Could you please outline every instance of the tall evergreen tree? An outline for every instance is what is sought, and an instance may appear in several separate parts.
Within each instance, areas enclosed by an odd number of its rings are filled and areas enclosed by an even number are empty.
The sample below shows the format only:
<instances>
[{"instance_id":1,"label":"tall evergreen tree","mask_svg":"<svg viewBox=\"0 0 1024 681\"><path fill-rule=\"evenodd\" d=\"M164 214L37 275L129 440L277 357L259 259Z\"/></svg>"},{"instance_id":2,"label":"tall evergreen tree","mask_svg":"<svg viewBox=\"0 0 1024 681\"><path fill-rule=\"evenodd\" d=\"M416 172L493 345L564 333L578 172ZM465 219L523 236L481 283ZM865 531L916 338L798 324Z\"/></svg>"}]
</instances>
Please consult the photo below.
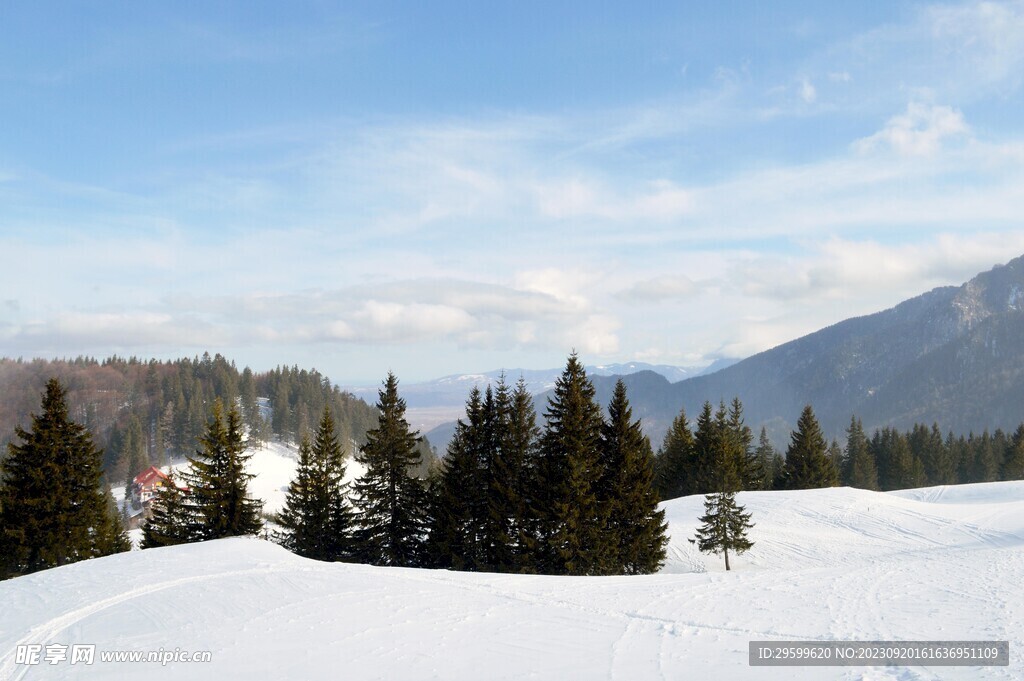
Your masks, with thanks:
<instances>
[{"instance_id":1,"label":"tall evergreen tree","mask_svg":"<svg viewBox=\"0 0 1024 681\"><path fill-rule=\"evenodd\" d=\"M475 386L471 391L466 406L466 419L457 421L455 432L449 444L437 483L431 486L432 496L431 526L426 548L430 564L436 567L460 570L483 570L485 559L484 552L485 514L487 501L487 483L483 474L483 450L488 444L485 406L480 390Z\"/></svg>"},{"instance_id":2,"label":"tall evergreen tree","mask_svg":"<svg viewBox=\"0 0 1024 681\"><path fill-rule=\"evenodd\" d=\"M697 418L694 436L693 460L691 477L692 485L686 494L705 494L714 490L713 477L716 466L715 458L717 445L721 436L726 417L726 411L723 403L716 413L709 401L705 401Z\"/></svg>"},{"instance_id":3,"label":"tall evergreen tree","mask_svg":"<svg viewBox=\"0 0 1024 681\"><path fill-rule=\"evenodd\" d=\"M180 473L190 491L185 499L189 509L190 526L188 533L190 541L200 541L259 533L262 527L261 513L262 501L250 497L247 484L255 475L246 472L245 465L252 455L246 453L246 446L242 438L240 413L233 405L224 418L222 402L218 399L214 402L205 433L199 438L202 449L196 450L196 456L188 458L189 466Z\"/></svg>"},{"instance_id":4,"label":"tall evergreen tree","mask_svg":"<svg viewBox=\"0 0 1024 681\"><path fill-rule=\"evenodd\" d=\"M666 434L656 462L656 480L660 498L667 500L695 493L696 487L696 462L693 435L690 430L684 408L674 419L671 426Z\"/></svg>"},{"instance_id":5,"label":"tall evergreen tree","mask_svg":"<svg viewBox=\"0 0 1024 681\"><path fill-rule=\"evenodd\" d=\"M490 513L498 531L494 538L494 554L493 569L504 572L535 572L538 535L537 491L539 487L538 460L538 431L532 396L521 376L510 395L499 388L497 394L499 404L507 400L507 418L501 433L500 454L493 463Z\"/></svg>"},{"instance_id":6,"label":"tall evergreen tree","mask_svg":"<svg viewBox=\"0 0 1024 681\"><path fill-rule=\"evenodd\" d=\"M329 408L325 407L315 433L313 442L306 436L301 440L296 475L289 486L284 507L278 515L278 522L285 530L275 538L284 546L299 555L314 559L328 561L346 559L351 553L352 512L347 503L344 484L345 468L342 450L337 438L334 420Z\"/></svg>"},{"instance_id":7,"label":"tall evergreen tree","mask_svg":"<svg viewBox=\"0 0 1024 681\"><path fill-rule=\"evenodd\" d=\"M492 425L492 450L488 474L486 541L487 549L487 569L499 572L522 572L527 556L528 483L527 476L535 448L536 430L532 399L522 378L515 389L510 388L503 373L494 390Z\"/></svg>"},{"instance_id":8,"label":"tall evergreen tree","mask_svg":"<svg viewBox=\"0 0 1024 681\"><path fill-rule=\"evenodd\" d=\"M42 398L42 412L31 416L31 429L15 428L21 444L8 444L8 455L0 464L0 575L8 577L124 550L127 540L101 486L102 454L94 445L90 434L82 425L70 420L66 400L66 391L57 379L49 379Z\"/></svg>"},{"instance_id":9,"label":"tall evergreen tree","mask_svg":"<svg viewBox=\"0 0 1024 681\"><path fill-rule=\"evenodd\" d=\"M422 547L425 531L426 497L423 483L411 475L411 471L422 463L418 448L418 432L412 432L405 418L406 402L398 395L398 379L390 372L379 394L377 406L379 414L377 427L367 432L367 442L356 459L366 467L366 472L354 485L357 527L356 538L358 555L363 562L379 565L414 566L422 559Z\"/></svg>"},{"instance_id":10,"label":"tall evergreen tree","mask_svg":"<svg viewBox=\"0 0 1024 681\"><path fill-rule=\"evenodd\" d=\"M730 570L729 551L739 554L751 548L752 543L747 537L747 532L752 526L750 513L736 503L736 495L742 484L742 478L737 464L740 459L738 447L731 433L720 428L719 436L708 441L714 465L709 481L714 491L705 496L705 513L700 519L701 525L697 530L697 544L700 551L724 555L726 570Z\"/></svg>"},{"instance_id":11,"label":"tall evergreen tree","mask_svg":"<svg viewBox=\"0 0 1024 681\"><path fill-rule=\"evenodd\" d=\"M766 428L762 426L760 433L758 446L754 452L759 466L764 472L761 489L767 490L774 487L776 479L780 478L784 470L784 463L781 456L772 444L767 434Z\"/></svg>"},{"instance_id":12,"label":"tall evergreen tree","mask_svg":"<svg viewBox=\"0 0 1024 681\"><path fill-rule=\"evenodd\" d=\"M879 490L878 474L874 458L869 448L869 443L863 430L862 421L854 416L847 430L847 438L843 482L848 485L860 489Z\"/></svg>"},{"instance_id":13,"label":"tall evergreen tree","mask_svg":"<svg viewBox=\"0 0 1024 681\"><path fill-rule=\"evenodd\" d=\"M734 397L729 407L728 414L728 426L739 447L740 452L739 469L743 489L754 490L763 488L766 475L766 471L752 446L753 438L752 430L745 424L742 404L738 397Z\"/></svg>"},{"instance_id":14,"label":"tall evergreen tree","mask_svg":"<svg viewBox=\"0 0 1024 681\"><path fill-rule=\"evenodd\" d=\"M784 485L787 489L806 489L835 486L838 484L838 475L834 465L827 455L827 445L811 406L806 405L797 423L797 429L791 434L791 442L786 454Z\"/></svg>"},{"instance_id":15,"label":"tall evergreen tree","mask_svg":"<svg viewBox=\"0 0 1024 681\"><path fill-rule=\"evenodd\" d=\"M602 419L600 407L595 400L595 390L576 354L572 353L556 383L545 413L546 424L540 440L542 474L539 504L541 508L539 572L551 574L587 575L600 572L604 551L602 531L605 525L604 510L598 500L597 487L602 475L599 456Z\"/></svg>"},{"instance_id":16,"label":"tall evergreen tree","mask_svg":"<svg viewBox=\"0 0 1024 681\"><path fill-rule=\"evenodd\" d=\"M616 384L608 410L608 419L602 426L601 446L604 472L600 486L599 500L607 506L605 572L611 574L646 574L656 572L664 563L667 527L664 510L658 510L658 499L654 486L654 462L649 439L643 434L639 420L633 421L625 385L620 379Z\"/></svg>"}]
</instances>

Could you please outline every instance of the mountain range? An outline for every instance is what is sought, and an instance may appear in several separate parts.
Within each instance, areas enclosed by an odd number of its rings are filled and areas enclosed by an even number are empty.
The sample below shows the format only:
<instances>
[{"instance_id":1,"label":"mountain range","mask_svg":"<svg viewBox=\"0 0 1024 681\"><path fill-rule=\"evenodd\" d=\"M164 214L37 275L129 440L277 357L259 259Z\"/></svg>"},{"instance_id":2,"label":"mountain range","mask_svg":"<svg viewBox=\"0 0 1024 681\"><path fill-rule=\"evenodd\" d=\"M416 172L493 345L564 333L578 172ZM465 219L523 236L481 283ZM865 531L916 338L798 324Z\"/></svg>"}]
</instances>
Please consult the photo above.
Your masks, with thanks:
<instances>
[{"instance_id":1,"label":"mountain range","mask_svg":"<svg viewBox=\"0 0 1024 681\"><path fill-rule=\"evenodd\" d=\"M1016 428L1024 419L1024 255L978 275L962 285L937 288L878 313L848 319L713 372L673 382L655 371L640 371L623 377L634 412L657 448L674 417L684 408L693 421L705 400L715 403L741 398L747 423L756 429L765 424L775 445L783 447L804 405L811 403L826 435L840 439L853 414L861 418L867 430L890 425L904 430L916 423L938 423L944 431L963 432ZM617 377L591 374L600 403L607 404ZM445 425L427 434L432 443L441 450L446 435ZM538 413L542 413L548 393L537 395Z\"/></svg>"},{"instance_id":2,"label":"mountain range","mask_svg":"<svg viewBox=\"0 0 1024 681\"><path fill-rule=\"evenodd\" d=\"M452 407L463 408L470 390L475 386L482 390L495 384L503 374L512 385L522 377L531 393L536 394L552 389L563 368L559 367L547 369L499 369L482 373L454 374L424 382L401 385L401 395L410 409L422 409ZM715 371L735 363L739 359L719 359L709 365L702 367L687 367L639 362L634 362L587 366L586 370L589 376L624 376L646 371L662 376L669 382L673 382ZM378 386L348 386L346 390L372 404L376 401Z\"/></svg>"}]
</instances>

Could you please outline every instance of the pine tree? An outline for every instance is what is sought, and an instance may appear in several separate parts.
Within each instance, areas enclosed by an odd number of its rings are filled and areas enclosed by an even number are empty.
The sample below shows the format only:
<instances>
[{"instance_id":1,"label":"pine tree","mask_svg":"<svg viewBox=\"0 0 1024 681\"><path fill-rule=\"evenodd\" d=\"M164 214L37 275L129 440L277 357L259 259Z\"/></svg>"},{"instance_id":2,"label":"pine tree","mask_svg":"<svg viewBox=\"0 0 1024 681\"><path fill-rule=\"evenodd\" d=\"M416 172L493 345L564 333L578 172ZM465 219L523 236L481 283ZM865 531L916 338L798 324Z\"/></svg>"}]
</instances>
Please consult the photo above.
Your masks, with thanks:
<instances>
[{"instance_id":1,"label":"pine tree","mask_svg":"<svg viewBox=\"0 0 1024 681\"><path fill-rule=\"evenodd\" d=\"M427 547L430 564L435 567L459 570L481 570L484 562L483 548L484 518L481 510L486 508L487 494L486 482L482 474L482 451L486 444L484 403L480 390L475 386L471 391L466 406L466 419L458 421L436 484L432 485L432 520Z\"/></svg>"},{"instance_id":2,"label":"pine tree","mask_svg":"<svg viewBox=\"0 0 1024 681\"><path fill-rule=\"evenodd\" d=\"M701 525L697 530L697 546L703 552L723 554L727 572L730 568L729 551L741 554L753 546L746 533L752 526L750 513L736 503L736 494L743 482L737 465L739 459L738 443L734 442L731 433L726 432L723 437L715 438L710 444L714 465L710 483L715 491L705 496L705 513L700 519Z\"/></svg>"},{"instance_id":3,"label":"pine tree","mask_svg":"<svg viewBox=\"0 0 1024 681\"><path fill-rule=\"evenodd\" d=\"M489 469L487 501L487 569L498 572L519 572L527 568L529 547L528 532L528 477L535 451L536 434L535 415L531 397L522 378L514 389L510 388L503 373L494 390L492 425L492 450Z\"/></svg>"},{"instance_id":4,"label":"pine tree","mask_svg":"<svg viewBox=\"0 0 1024 681\"><path fill-rule=\"evenodd\" d=\"M199 438L203 449L196 450L196 456L188 459L189 467L180 474L190 491L186 498L190 524L187 535L192 542L235 536L258 534L262 527L261 513L262 501L249 497L248 484L255 475L245 472L245 465L252 455L245 453L246 447L242 438L240 414L233 405L224 419L222 402L218 399L214 403L205 433Z\"/></svg>"},{"instance_id":5,"label":"pine tree","mask_svg":"<svg viewBox=\"0 0 1024 681\"><path fill-rule=\"evenodd\" d=\"M743 489L754 490L763 488L766 475L766 471L752 446L753 437L751 428L745 424L742 404L738 397L734 397L730 405L728 413L728 426L739 445L741 456L739 461L740 467L740 475Z\"/></svg>"},{"instance_id":6,"label":"pine tree","mask_svg":"<svg viewBox=\"0 0 1024 681\"><path fill-rule=\"evenodd\" d=\"M538 529L537 492L539 485L539 431L536 425L536 414L531 395L524 380L521 376L510 396L499 388L497 395L499 404L508 399L507 418L501 431L500 454L493 463L492 487L490 494L490 512L498 532L495 537L494 569L503 572L537 572Z\"/></svg>"},{"instance_id":7,"label":"pine tree","mask_svg":"<svg viewBox=\"0 0 1024 681\"><path fill-rule=\"evenodd\" d=\"M694 493L695 487L695 460L693 435L690 430L685 410L681 410L674 420L664 439L662 446L656 461L656 478L660 498L666 500Z\"/></svg>"},{"instance_id":8,"label":"pine tree","mask_svg":"<svg viewBox=\"0 0 1024 681\"><path fill-rule=\"evenodd\" d=\"M666 527L664 510L658 510L658 499L654 487L654 463L649 440L642 432L639 420L633 421L624 383L620 379L616 384L608 410L608 419L603 425L601 443L604 473L600 490L601 501L607 506L605 572L609 574L646 574L656 572L665 561Z\"/></svg>"},{"instance_id":9,"label":"pine tree","mask_svg":"<svg viewBox=\"0 0 1024 681\"><path fill-rule=\"evenodd\" d=\"M276 520L286 531L276 534L277 541L290 550L305 557L326 561L343 560L351 555L353 513L347 503L344 484L345 468L342 450L337 438L335 422L329 408L325 406L312 443L306 435L300 443L298 464L295 479L290 483L284 507Z\"/></svg>"},{"instance_id":10,"label":"pine tree","mask_svg":"<svg viewBox=\"0 0 1024 681\"><path fill-rule=\"evenodd\" d=\"M877 491L879 487L878 474L874 458L871 453L867 439L860 419L851 416L851 423L847 430L847 441L845 453L845 463L843 481L847 485L857 488Z\"/></svg>"},{"instance_id":11,"label":"pine tree","mask_svg":"<svg viewBox=\"0 0 1024 681\"><path fill-rule=\"evenodd\" d=\"M725 421L725 409L723 404L716 415L710 402L706 400L696 422L696 429L694 435L693 460L691 476L692 484L685 494L705 494L714 490L713 483L713 472L715 468L715 449L720 433L721 422Z\"/></svg>"},{"instance_id":12,"label":"pine tree","mask_svg":"<svg viewBox=\"0 0 1024 681\"><path fill-rule=\"evenodd\" d=\"M115 552L125 548L126 538L101 486L102 454L94 445L90 434L85 427L69 419L65 390L56 378L47 382L42 401L42 412L31 417L31 431L18 427L15 432L22 444L8 444L8 455L0 465L0 576L13 576Z\"/></svg>"},{"instance_id":13,"label":"pine tree","mask_svg":"<svg viewBox=\"0 0 1024 681\"><path fill-rule=\"evenodd\" d=\"M605 525L604 510L598 500L597 487L602 475L599 456L602 419L600 407L595 400L595 390L574 352L556 383L545 413L546 424L540 440L541 472L538 505L540 509L539 572L551 574L586 575L599 573L604 550L602 530Z\"/></svg>"},{"instance_id":14,"label":"pine tree","mask_svg":"<svg viewBox=\"0 0 1024 681\"><path fill-rule=\"evenodd\" d=\"M358 554L362 561L376 565L415 566L422 558L422 546L425 529L426 497L423 484L410 474L422 462L417 448L418 432L412 432L405 418L405 401L398 396L398 379L390 372L379 394L377 406L379 414L377 427L367 432L367 442L357 460L366 467L366 473L354 484L357 526L356 539Z\"/></svg>"},{"instance_id":15,"label":"pine tree","mask_svg":"<svg viewBox=\"0 0 1024 681\"><path fill-rule=\"evenodd\" d=\"M791 444L787 450L784 477L784 484L787 489L806 489L835 486L838 484L838 475L832 462L827 455L827 446L811 406L806 405L797 423L797 429L791 434Z\"/></svg>"},{"instance_id":16,"label":"pine tree","mask_svg":"<svg viewBox=\"0 0 1024 681\"><path fill-rule=\"evenodd\" d=\"M173 470L168 476L167 484L158 488L155 496L150 505L150 516L142 526L143 536L141 547L145 549L182 544L191 541L189 531L195 524L190 515L190 506L185 502L188 491L178 486Z\"/></svg>"},{"instance_id":17,"label":"pine tree","mask_svg":"<svg viewBox=\"0 0 1024 681\"><path fill-rule=\"evenodd\" d=\"M755 456L758 461L758 466L765 472L760 489L772 489L777 478L781 477L784 467L784 463L781 456L774 447L768 437L766 429L763 425L760 432L758 447L755 451Z\"/></svg>"}]
</instances>

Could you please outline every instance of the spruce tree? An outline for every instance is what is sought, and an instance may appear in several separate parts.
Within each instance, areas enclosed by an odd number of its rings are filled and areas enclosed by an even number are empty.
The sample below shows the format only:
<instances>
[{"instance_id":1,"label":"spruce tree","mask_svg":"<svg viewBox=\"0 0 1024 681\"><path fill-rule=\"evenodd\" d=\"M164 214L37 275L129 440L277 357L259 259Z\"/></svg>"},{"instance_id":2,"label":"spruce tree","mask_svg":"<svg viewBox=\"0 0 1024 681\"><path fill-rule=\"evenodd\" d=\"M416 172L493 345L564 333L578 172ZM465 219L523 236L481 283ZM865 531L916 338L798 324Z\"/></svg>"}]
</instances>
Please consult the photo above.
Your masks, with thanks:
<instances>
[{"instance_id":1,"label":"spruce tree","mask_svg":"<svg viewBox=\"0 0 1024 681\"><path fill-rule=\"evenodd\" d=\"M498 572L520 572L528 567L530 546L528 520L529 474L535 451L536 434L535 415L531 397L522 378L514 389L510 388L503 373L494 390L493 435L487 494L487 569Z\"/></svg>"},{"instance_id":2,"label":"spruce tree","mask_svg":"<svg viewBox=\"0 0 1024 681\"><path fill-rule=\"evenodd\" d=\"M705 494L714 490L713 483L713 472L715 468L715 449L720 433L722 423L725 419L725 409L723 404L716 415L710 402L706 400L696 422L696 429L694 435L693 460L691 476L692 484L685 494Z\"/></svg>"},{"instance_id":3,"label":"spruce tree","mask_svg":"<svg viewBox=\"0 0 1024 681\"><path fill-rule=\"evenodd\" d=\"M752 446L753 436L750 427L745 424L742 404L738 397L734 397L729 407L728 416L728 425L739 446L741 458L739 460L742 489L754 490L763 488L766 475L766 471Z\"/></svg>"},{"instance_id":4,"label":"spruce tree","mask_svg":"<svg viewBox=\"0 0 1024 681\"><path fill-rule=\"evenodd\" d=\"M255 475L246 472L245 465L252 455L245 453L246 446L242 438L240 415L234 405L224 417L222 402L218 398L213 405L210 419L203 435L199 438L202 449L196 450L196 456L188 458L189 466L180 473L189 490L185 502L189 509L189 526L187 535L190 541L202 541L227 537L258 534L262 527L261 513L262 501L249 497L248 484Z\"/></svg>"},{"instance_id":5,"label":"spruce tree","mask_svg":"<svg viewBox=\"0 0 1024 681\"><path fill-rule=\"evenodd\" d=\"M656 462L656 478L660 499L667 500L694 493L695 487L695 468L696 464L693 435L690 430L685 410L680 410L679 414L675 417L669 430L666 434Z\"/></svg>"},{"instance_id":6,"label":"spruce tree","mask_svg":"<svg viewBox=\"0 0 1024 681\"><path fill-rule=\"evenodd\" d=\"M759 468L765 472L760 489L767 490L773 488L776 480L782 475L784 467L783 459L772 444L767 434L766 428L762 426L760 433L758 446L755 450L755 455L757 459Z\"/></svg>"},{"instance_id":7,"label":"spruce tree","mask_svg":"<svg viewBox=\"0 0 1024 681\"><path fill-rule=\"evenodd\" d=\"M600 407L595 400L595 390L576 354L572 353L556 383L545 413L546 425L540 439L541 473L538 504L540 508L539 571L544 573L578 575L597 574L600 570L604 548L605 510L599 502L597 488L602 475L599 454L602 419Z\"/></svg>"},{"instance_id":8,"label":"spruce tree","mask_svg":"<svg viewBox=\"0 0 1024 681\"><path fill-rule=\"evenodd\" d=\"M359 558L364 562L377 565L414 566L422 559L422 546L425 532L426 496L423 484L410 473L422 463L418 449L418 432L412 432L405 418L405 401L398 395L398 379L390 372L378 394L378 426L367 432L367 442L356 459L366 467L366 472L354 485L356 512L356 546Z\"/></svg>"},{"instance_id":9,"label":"spruce tree","mask_svg":"<svg viewBox=\"0 0 1024 681\"><path fill-rule=\"evenodd\" d=\"M158 488L155 496L150 505L150 516L142 526L143 536L141 548L145 549L182 544L191 541L190 531L195 525L190 516L190 507L186 501L187 490L181 488L176 481L173 470L168 476L167 484Z\"/></svg>"},{"instance_id":10,"label":"spruce tree","mask_svg":"<svg viewBox=\"0 0 1024 681\"><path fill-rule=\"evenodd\" d=\"M290 550L305 557L326 561L343 560L351 554L352 512L347 503L344 483L345 467L342 450L337 438L335 422L329 408L325 407L315 433L313 442L303 435L299 450L299 459L295 479L290 483L284 506L277 519L285 531L276 535L277 541Z\"/></svg>"},{"instance_id":11,"label":"spruce tree","mask_svg":"<svg viewBox=\"0 0 1024 681\"><path fill-rule=\"evenodd\" d=\"M654 486L654 462L649 440L643 433L639 420L633 421L624 383L620 379L616 384L608 410L608 419L602 426L601 446L604 472L600 492L601 501L607 506L605 572L609 574L646 574L656 572L664 563L667 527L664 510L658 510L658 499Z\"/></svg>"},{"instance_id":12,"label":"spruce tree","mask_svg":"<svg viewBox=\"0 0 1024 681\"><path fill-rule=\"evenodd\" d=\"M538 528L539 450L538 445L539 433L533 399L524 380L521 376L510 396L500 389L497 394L499 403L508 399L507 418L502 429L499 455L493 463L492 486L490 494L490 512L498 532L494 538L494 569L503 572L537 572Z\"/></svg>"},{"instance_id":13,"label":"spruce tree","mask_svg":"<svg viewBox=\"0 0 1024 681\"><path fill-rule=\"evenodd\" d=\"M8 444L8 455L0 464L0 575L8 577L124 550L128 546L118 518L101 486L102 452L95 447L89 430L69 418L65 389L57 379L49 379L42 398L42 412L31 416L31 429L16 428L15 432L22 444Z\"/></svg>"},{"instance_id":14,"label":"spruce tree","mask_svg":"<svg viewBox=\"0 0 1024 681\"><path fill-rule=\"evenodd\" d=\"M750 513L736 503L736 495L742 484L742 478L738 467L740 447L729 430L720 429L720 436L712 439L710 443L712 459L714 463L709 482L715 491L705 496L705 513L700 519L701 525L697 530L697 546L703 552L723 554L726 570L730 570L729 551L739 554L751 548L752 543L747 537L747 532L752 526Z\"/></svg>"},{"instance_id":15,"label":"spruce tree","mask_svg":"<svg viewBox=\"0 0 1024 681\"><path fill-rule=\"evenodd\" d=\"M827 445L811 406L806 405L797 423L797 429L791 434L791 442L786 454L784 484L787 489L806 489L836 486L838 482L838 474L834 465L827 455Z\"/></svg>"},{"instance_id":16,"label":"spruce tree","mask_svg":"<svg viewBox=\"0 0 1024 681\"><path fill-rule=\"evenodd\" d=\"M869 447L869 443L863 430L862 421L854 416L847 430L847 438L843 482L847 485L857 488L877 491L879 487L878 474L874 458Z\"/></svg>"},{"instance_id":17,"label":"spruce tree","mask_svg":"<svg viewBox=\"0 0 1024 681\"><path fill-rule=\"evenodd\" d=\"M432 499L431 527L426 548L430 564L435 567L459 570L478 570L483 568L485 520L483 513L487 502L487 488L482 469L482 452L487 443L485 406L479 388L473 387L466 405L466 419L457 421L455 432L451 440L436 484L431 485Z\"/></svg>"}]
</instances>

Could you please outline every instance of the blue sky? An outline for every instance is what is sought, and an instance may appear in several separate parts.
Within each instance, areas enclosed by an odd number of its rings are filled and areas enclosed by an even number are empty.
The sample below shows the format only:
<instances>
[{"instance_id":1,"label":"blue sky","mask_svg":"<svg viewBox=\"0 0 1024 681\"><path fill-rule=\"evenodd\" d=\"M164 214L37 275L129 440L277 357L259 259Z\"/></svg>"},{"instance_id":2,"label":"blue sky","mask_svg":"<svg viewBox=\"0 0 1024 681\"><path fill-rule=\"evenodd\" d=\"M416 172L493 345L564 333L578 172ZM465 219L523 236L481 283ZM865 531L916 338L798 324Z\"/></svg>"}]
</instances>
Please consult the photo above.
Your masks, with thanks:
<instances>
[{"instance_id":1,"label":"blue sky","mask_svg":"<svg viewBox=\"0 0 1024 681\"><path fill-rule=\"evenodd\" d=\"M876 311L936 286L956 283L1024 252L1024 7L1023 3L645 3L641 9L622 3L42 3L0 5L0 354L23 357L125 354L169 357L216 351L261 370L280 363L317 367L342 384L378 381L390 369L406 381L498 368L558 366L573 347L590 363L635 360L690 365L757 352L845 318Z\"/></svg>"}]
</instances>

